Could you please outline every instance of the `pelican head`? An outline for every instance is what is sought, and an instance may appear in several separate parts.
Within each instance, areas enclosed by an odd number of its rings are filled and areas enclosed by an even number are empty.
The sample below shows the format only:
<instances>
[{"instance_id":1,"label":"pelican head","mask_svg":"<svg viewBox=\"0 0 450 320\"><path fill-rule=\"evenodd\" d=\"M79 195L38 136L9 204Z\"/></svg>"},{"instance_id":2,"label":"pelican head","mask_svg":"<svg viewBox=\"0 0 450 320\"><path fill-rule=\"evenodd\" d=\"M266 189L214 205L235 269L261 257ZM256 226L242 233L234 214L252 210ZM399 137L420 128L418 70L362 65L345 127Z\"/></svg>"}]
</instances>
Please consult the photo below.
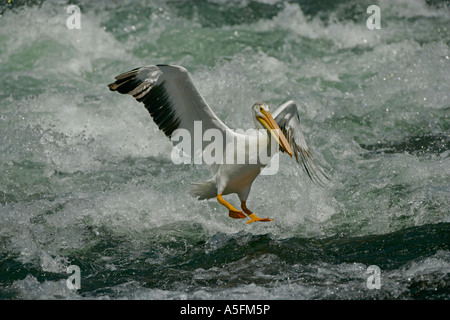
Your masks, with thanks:
<instances>
[{"instance_id":1,"label":"pelican head","mask_svg":"<svg viewBox=\"0 0 450 320\"><path fill-rule=\"evenodd\" d=\"M278 125L273 118L270 112L268 104L263 103L259 102L252 105L252 111L254 116L254 120L257 128L264 128L268 130L284 150L286 152L292 157L292 150L286 138L281 130Z\"/></svg>"}]
</instances>

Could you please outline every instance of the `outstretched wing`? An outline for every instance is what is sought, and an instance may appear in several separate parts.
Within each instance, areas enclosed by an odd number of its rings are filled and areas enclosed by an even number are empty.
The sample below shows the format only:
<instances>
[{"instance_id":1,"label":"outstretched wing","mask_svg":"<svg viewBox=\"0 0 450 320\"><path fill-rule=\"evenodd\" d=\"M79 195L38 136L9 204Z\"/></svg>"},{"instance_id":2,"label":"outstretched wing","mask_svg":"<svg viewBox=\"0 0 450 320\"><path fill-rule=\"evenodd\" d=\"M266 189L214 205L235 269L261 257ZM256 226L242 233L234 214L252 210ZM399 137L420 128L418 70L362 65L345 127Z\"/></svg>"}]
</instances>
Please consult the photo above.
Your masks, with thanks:
<instances>
[{"instance_id":1,"label":"outstretched wing","mask_svg":"<svg viewBox=\"0 0 450 320\"><path fill-rule=\"evenodd\" d=\"M229 129L214 113L207 104L193 83L186 69L180 66L160 65L152 65L131 70L115 77L116 81L108 85L110 90L125 94L130 94L138 101L143 103L157 125L164 132L167 137L171 138L176 129L184 129L188 130L192 138L194 137L194 121L201 121L201 135L206 129L216 128L224 133Z\"/></svg>"},{"instance_id":2,"label":"outstretched wing","mask_svg":"<svg viewBox=\"0 0 450 320\"><path fill-rule=\"evenodd\" d=\"M293 153L297 162L302 164L302 167L312 181L322 184L319 173L328 179L321 169L316 163L307 145L301 128L297 107L294 101L291 100L283 104L272 113L273 118L278 125L288 141L293 151ZM284 151L280 148L283 153Z\"/></svg>"}]
</instances>

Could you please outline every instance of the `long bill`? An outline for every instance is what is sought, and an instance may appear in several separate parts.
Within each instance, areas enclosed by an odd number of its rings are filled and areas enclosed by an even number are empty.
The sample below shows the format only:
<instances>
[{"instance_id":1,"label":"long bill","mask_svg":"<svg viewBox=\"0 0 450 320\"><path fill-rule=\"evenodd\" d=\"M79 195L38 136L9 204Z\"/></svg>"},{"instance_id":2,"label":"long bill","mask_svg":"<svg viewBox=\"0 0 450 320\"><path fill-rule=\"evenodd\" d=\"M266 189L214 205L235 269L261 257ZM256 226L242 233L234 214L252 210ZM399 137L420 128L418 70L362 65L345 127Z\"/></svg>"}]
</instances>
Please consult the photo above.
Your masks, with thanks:
<instances>
[{"instance_id":1,"label":"long bill","mask_svg":"<svg viewBox=\"0 0 450 320\"><path fill-rule=\"evenodd\" d=\"M276 122L275 121L269 111L261 110L262 113L264 117L261 117L257 116L257 118L272 135L285 151L292 157L292 150L286 138Z\"/></svg>"}]
</instances>

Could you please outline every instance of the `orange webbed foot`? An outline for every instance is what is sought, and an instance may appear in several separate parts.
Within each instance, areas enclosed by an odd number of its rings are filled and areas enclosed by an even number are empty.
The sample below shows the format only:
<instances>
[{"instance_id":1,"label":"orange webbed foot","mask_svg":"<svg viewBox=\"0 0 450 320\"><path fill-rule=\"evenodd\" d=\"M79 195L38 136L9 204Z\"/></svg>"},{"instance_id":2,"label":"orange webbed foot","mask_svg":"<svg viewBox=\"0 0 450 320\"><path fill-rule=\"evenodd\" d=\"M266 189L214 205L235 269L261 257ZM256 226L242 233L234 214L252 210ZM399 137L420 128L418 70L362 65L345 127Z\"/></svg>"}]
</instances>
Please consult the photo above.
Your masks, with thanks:
<instances>
[{"instance_id":1,"label":"orange webbed foot","mask_svg":"<svg viewBox=\"0 0 450 320\"><path fill-rule=\"evenodd\" d=\"M239 211L235 211L229 210L229 217L230 217L234 219L242 219L247 217L243 212Z\"/></svg>"},{"instance_id":2,"label":"orange webbed foot","mask_svg":"<svg viewBox=\"0 0 450 320\"><path fill-rule=\"evenodd\" d=\"M268 222L273 221L273 219L267 218L260 218L256 216L256 215L252 213L252 214L249 215L250 219L250 220L245 223L247 224L259 221L260 222Z\"/></svg>"},{"instance_id":3,"label":"orange webbed foot","mask_svg":"<svg viewBox=\"0 0 450 320\"><path fill-rule=\"evenodd\" d=\"M267 218L260 218L257 216L246 207L246 203L247 202L243 201L241 202L241 206L243 210L250 218L250 220L245 223L247 224L252 223L257 221L264 222L268 222L273 221L273 219Z\"/></svg>"}]
</instances>

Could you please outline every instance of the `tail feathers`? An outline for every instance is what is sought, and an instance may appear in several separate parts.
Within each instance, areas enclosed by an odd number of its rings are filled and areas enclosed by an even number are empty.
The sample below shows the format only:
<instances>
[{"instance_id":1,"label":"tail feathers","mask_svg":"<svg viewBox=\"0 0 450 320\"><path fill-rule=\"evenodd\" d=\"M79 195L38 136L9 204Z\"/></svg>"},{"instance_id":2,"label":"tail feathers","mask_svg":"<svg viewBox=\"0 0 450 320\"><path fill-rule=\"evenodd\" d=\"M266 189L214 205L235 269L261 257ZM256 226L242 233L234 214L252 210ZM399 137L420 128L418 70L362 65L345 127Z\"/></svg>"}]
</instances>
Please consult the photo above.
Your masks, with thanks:
<instances>
[{"instance_id":1,"label":"tail feathers","mask_svg":"<svg viewBox=\"0 0 450 320\"><path fill-rule=\"evenodd\" d=\"M197 182L192 183L191 186L189 193L193 196L196 197L200 200L214 198L217 196L217 187L215 182L210 180L209 181Z\"/></svg>"}]
</instances>

